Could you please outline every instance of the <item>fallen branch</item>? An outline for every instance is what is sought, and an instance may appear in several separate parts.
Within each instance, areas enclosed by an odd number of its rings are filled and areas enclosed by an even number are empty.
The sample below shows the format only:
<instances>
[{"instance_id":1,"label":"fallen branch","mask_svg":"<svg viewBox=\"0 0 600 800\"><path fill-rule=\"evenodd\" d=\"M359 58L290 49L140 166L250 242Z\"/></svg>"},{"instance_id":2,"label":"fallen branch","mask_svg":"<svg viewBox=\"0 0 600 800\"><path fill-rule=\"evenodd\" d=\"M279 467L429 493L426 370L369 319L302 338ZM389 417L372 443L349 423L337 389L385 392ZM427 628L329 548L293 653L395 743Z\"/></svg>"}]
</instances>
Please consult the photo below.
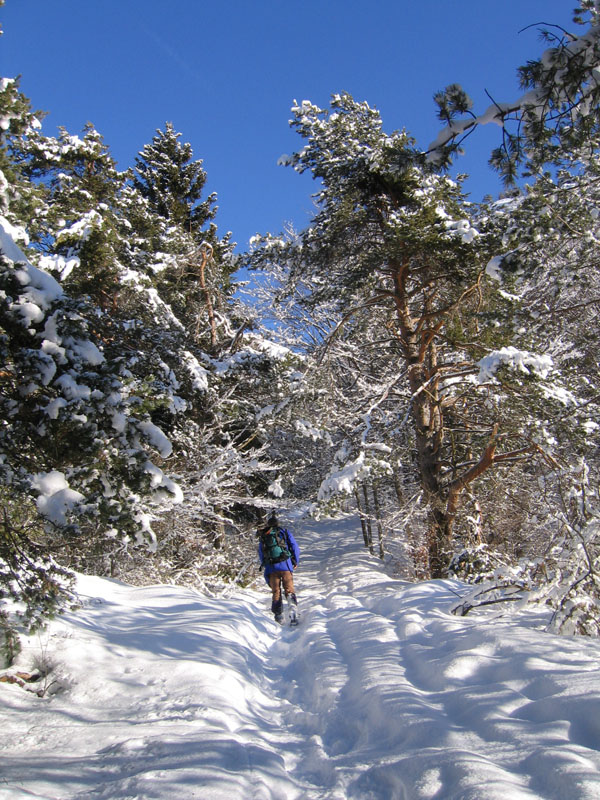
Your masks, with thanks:
<instances>
[{"instance_id":1,"label":"fallen branch","mask_svg":"<svg viewBox=\"0 0 600 800\"><path fill-rule=\"evenodd\" d=\"M521 593L526 590L524 586L515 584L503 587L497 586L489 586L480 592L471 595L463 600L463 602L455 606L450 610L453 615L465 616L473 609L501 603L512 602L516 602L524 599ZM501 595L493 598L478 600L478 598L490 592L497 592L499 591L505 592ZM514 594L506 594L507 590L514 590Z\"/></svg>"}]
</instances>

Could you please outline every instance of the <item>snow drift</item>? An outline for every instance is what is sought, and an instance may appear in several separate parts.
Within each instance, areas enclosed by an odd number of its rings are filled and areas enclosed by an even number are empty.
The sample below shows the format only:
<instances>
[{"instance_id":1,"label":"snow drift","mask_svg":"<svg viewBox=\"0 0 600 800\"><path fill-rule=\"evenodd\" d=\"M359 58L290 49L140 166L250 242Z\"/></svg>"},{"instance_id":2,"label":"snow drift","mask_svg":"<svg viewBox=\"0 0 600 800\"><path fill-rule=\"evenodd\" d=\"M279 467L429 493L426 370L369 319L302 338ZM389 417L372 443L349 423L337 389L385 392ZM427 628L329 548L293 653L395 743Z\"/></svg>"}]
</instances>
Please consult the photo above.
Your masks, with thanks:
<instances>
[{"instance_id":1,"label":"snow drift","mask_svg":"<svg viewBox=\"0 0 600 800\"><path fill-rule=\"evenodd\" d=\"M267 587L216 600L176 586L131 587L105 579L82 577L79 584L83 608L52 623L46 634L29 639L16 668L30 669L35 658L51 664L46 695L42 699L16 685L0 684L0 763L2 799L119 800L324 800L597 800L600 796L600 644L595 640L560 637L545 632L546 611L528 609L508 617L493 607L484 614L454 617L449 610L469 588L458 582L438 581L414 585L390 578L362 547L362 534L354 519L295 525L303 555L296 579L302 619L299 629L280 628L271 620Z\"/></svg>"}]
</instances>

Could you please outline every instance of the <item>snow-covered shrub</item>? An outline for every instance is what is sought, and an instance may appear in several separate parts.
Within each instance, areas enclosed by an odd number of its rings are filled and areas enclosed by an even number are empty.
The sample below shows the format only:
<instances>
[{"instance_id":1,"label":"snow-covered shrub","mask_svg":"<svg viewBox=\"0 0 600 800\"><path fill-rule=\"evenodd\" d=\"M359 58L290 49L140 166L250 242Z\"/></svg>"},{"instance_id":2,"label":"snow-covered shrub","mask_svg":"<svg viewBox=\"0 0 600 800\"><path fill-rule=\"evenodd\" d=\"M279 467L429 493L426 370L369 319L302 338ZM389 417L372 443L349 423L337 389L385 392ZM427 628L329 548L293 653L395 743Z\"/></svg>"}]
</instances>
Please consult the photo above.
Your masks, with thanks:
<instances>
[{"instance_id":1,"label":"snow-covered shrub","mask_svg":"<svg viewBox=\"0 0 600 800\"><path fill-rule=\"evenodd\" d=\"M450 577L454 577L469 583L479 583L505 577L509 567L508 559L505 554L486 544L480 543L470 548L466 547L452 557L448 571Z\"/></svg>"},{"instance_id":2,"label":"snow-covered shrub","mask_svg":"<svg viewBox=\"0 0 600 800\"><path fill-rule=\"evenodd\" d=\"M548 538L542 551L538 538L530 544L530 557L511 558L509 552L484 544L464 549L452 559L451 575L479 587L457 604L456 613L467 613L474 608L516 598L514 589L520 598L548 606L552 611L549 628L561 633L600 636L600 512L597 495L591 486L589 466L582 461L577 467L548 477L547 502L538 504L537 520L530 520L530 528L541 524Z\"/></svg>"},{"instance_id":3,"label":"snow-covered shrub","mask_svg":"<svg viewBox=\"0 0 600 800\"><path fill-rule=\"evenodd\" d=\"M600 635L600 510L597 491L592 488L589 464L582 462L566 476L569 481L564 495L559 519L560 529L545 565L546 579L538 594L554 609L552 628L559 631L573 634Z\"/></svg>"}]
</instances>

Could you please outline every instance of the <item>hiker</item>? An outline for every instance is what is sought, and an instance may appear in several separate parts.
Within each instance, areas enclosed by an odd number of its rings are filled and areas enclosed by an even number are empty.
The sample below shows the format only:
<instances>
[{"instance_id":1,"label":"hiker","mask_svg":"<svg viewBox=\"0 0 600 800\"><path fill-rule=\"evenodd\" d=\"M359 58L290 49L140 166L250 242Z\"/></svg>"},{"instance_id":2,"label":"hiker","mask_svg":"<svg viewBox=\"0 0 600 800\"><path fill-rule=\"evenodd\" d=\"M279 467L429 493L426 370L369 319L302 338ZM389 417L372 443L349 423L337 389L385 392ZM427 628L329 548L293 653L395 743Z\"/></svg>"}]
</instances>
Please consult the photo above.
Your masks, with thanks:
<instances>
[{"instance_id":1,"label":"hiker","mask_svg":"<svg viewBox=\"0 0 600 800\"><path fill-rule=\"evenodd\" d=\"M271 609L278 623L283 623L283 601L281 589L281 583L287 600L290 611L290 624L296 624L297 620L296 610L297 600L294 588L293 573L299 561L299 548L291 532L281 527L275 514L271 514L267 522L258 529L259 543L258 551L261 565L264 569L264 577L272 592L272 602Z\"/></svg>"}]
</instances>

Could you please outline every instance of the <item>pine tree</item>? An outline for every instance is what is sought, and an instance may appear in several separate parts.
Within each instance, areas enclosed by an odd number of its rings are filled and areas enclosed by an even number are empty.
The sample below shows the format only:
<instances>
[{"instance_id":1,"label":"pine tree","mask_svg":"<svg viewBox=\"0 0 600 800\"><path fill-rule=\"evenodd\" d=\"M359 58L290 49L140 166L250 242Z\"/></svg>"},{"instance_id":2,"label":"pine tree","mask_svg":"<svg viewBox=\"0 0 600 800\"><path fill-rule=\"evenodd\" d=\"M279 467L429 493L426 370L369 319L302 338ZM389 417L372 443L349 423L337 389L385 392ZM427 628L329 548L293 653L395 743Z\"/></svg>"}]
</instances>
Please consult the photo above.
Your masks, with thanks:
<instances>
[{"instance_id":1,"label":"pine tree","mask_svg":"<svg viewBox=\"0 0 600 800\"><path fill-rule=\"evenodd\" d=\"M127 248L126 239L119 227L117 199L125 183L125 175L118 173L110 153L101 136L92 126L88 124L82 138L70 135L63 128L58 138L45 137L40 133L29 137L22 150L23 171L31 180L45 189L45 209L33 218L28 226L33 242L44 255L39 265L53 273L72 294L86 296L105 308L114 302L125 266Z\"/></svg>"},{"instance_id":2,"label":"pine tree","mask_svg":"<svg viewBox=\"0 0 600 800\"><path fill-rule=\"evenodd\" d=\"M539 58L531 59L517 71L524 94L514 103L497 102L482 114L473 113L471 101L456 84L436 96L441 117L447 124L429 150L429 161L444 164L457 152L462 140L479 125L494 121L502 126L502 144L492 152L491 161L507 182L528 182L489 207L486 219L499 244L488 269L501 291L494 324L505 329L513 342L544 351L561 383L534 398L514 395L513 413L525 415L538 427L535 439L548 458L546 469L526 477L510 490L511 504L496 501L514 542L516 555L531 554L543 559L544 586L538 591L556 609L556 625L572 632L598 632L597 620L600 591L600 549L597 536L597 493L590 489L598 480L598 410L597 319L600 291L597 274L598 210L598 147L600 132L600 90L596 74L600 60L599 3L587 0L576 8L573 22L586 28L580 33L549 25L541 32L549 47ZM539 583L539 560L523 568L524 579Z\"/></svg>"},{"instance_id":3,"label":"pine tree","mask_svg":"<svg viewBox=\"0 0 600 800\"><path fill-rule=\"evenodd\" d=\"M600 85L597 78L597 70L600 59L600 8L595 0L583 0L574 10L574 23L587 29L579 35L554 24L541 28L541 36L550 45L543 54L518 68L519 83L524 92L515 102L508 103L495 98L493 104L481 114L474 113L472 100L460 85L452 84L434 96L440 120L447 124L428 149L428 160L439 165L448 165L455 154L460 153L462 142L480 125L492 122L502 127L502 142L492 153L491 160L508 185L514 183L522 170L527 175L537 175L547 164L562 165L574 152L589 151L590 141L595 141L600 131Z\"/></svg>"},{"instance_id":4,"label":"pine tree","mask_svg":"<svg viewBox=\"0 0 600 800\"><path fill-rule=\"evenodd\" d=\"M44 114L32 110L30 102L20 91L18 80L3 78L0 82L0 119L3 123L0 127L0 212L14 226L20 230L19 241L22 246L27 246L29 239L25 232L25 225L43 211L44 188L31 183L24 169L23 147L30 137L35 135L41 125Z\"/></svg>"},{"instance_id":5,"label":"pine tree","mask_svg":"<svg viewBox=\"0 0 600 800\"><path fill-rule=\"evenodd\" d=\"M152 209L171 223L197 236L214 217L216 212L214 206L217 195L211 194L204 202L200 203L206 181L206 173L202 166L202 161L192 161L192 149L190 143L180 143L181 134L175 132L172 123L166 123L164 131L158 130L151 144L145 145L136 160L133 181L134 185L149 202Z\"/></svg>"},{"instance_id":6,"label":"pine tree","mask_svg":"<svg viewBox=\"0 0 600 800\"><path fill-rule=\"evenodd\" d=\"M230 277L236 267L230 233L219 239L214 219L216 212L216 193L201 201L207 177L200 160L194 162L191 144L180 142L181 134L175 132L171 123L167 123L164 131L158 130L151 144L145 145L137 158L133 176L133 186L147 202L150 210L156 215L155 226L151 233L152 249L174 255L172 266L160 272L157 278L160 290L179 316L187 321L188 331L213 351L217 350L219 341L233 335L227 324L225 310L232 291Z\"/></svg>"},{"instance_id":7,"label":"pine tree","mask_svg":"<svg viewBox=\"0 0 600 800\"><path fill-rule=\"evenodd\" d=\"M403 414L412 420L411 435L415 465L428 512L427 542L429 571L433 576L443 575L452 551L455 523L468 488L493 466L519 461L537 450L526 426L515 425L507 408L489 401L493 380L478 385L479 361L497 347L498 334L490 333L487 341L479 341L484 297L488 289L484 279L490 243L478 233L457 185L429 167L406 133L384 134L378 112L346 95L334 96L330 110L323 110L307 102L294 108L293 125L305 140L305 147L286 161L301 172L309 170L320 183L317 213L310 227L296 236L264 238L248 261L255 269L276 262L287 267L289 285L304 306L311 308L323 302L337 306L338 322L329 342L348 325L359 325L362 317L372 317L382 334L384 348L403 377L406 399Z\"/></svg>"}]
</instances>

